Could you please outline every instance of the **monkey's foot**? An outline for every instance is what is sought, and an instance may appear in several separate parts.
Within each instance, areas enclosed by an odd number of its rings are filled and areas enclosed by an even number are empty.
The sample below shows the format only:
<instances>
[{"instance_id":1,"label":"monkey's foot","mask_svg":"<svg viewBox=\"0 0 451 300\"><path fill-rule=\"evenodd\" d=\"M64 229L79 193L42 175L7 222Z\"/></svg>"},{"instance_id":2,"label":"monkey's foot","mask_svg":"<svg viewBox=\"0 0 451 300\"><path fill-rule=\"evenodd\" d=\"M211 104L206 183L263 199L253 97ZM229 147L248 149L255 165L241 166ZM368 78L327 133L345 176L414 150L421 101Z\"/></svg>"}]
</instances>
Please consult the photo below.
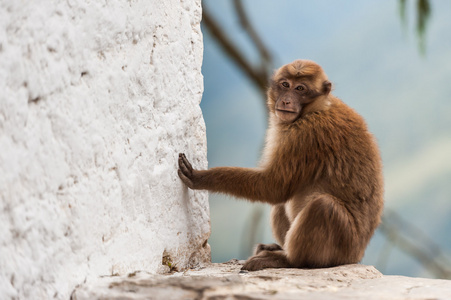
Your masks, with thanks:
<instances>
[{"instance_id":1,"label":"monkey's foot","mask_svg":"<svg viewBox=\"0 0 451 300\"><path fill-rule=\"evenodd\" d=\"M261 270L267 268L290 268L291 266L288 261L284 251L280 250L270 251L264 250L258 254L251 257L246 261L241 269L242 270L252 271L256 271Z\"/></svg>"},{"instance_id":2,"label":"monkey's foot","mask_svg":"<svg viewBox=\"0 0 451 300\"><path fill-rule=\"evenodd\" d=\"M256 249L255 247L254 255L256 255L263 251L273 251L282 250L282 247L279 245L274 243L272 244L257 244Z\"/></svg>"}]
</instances>

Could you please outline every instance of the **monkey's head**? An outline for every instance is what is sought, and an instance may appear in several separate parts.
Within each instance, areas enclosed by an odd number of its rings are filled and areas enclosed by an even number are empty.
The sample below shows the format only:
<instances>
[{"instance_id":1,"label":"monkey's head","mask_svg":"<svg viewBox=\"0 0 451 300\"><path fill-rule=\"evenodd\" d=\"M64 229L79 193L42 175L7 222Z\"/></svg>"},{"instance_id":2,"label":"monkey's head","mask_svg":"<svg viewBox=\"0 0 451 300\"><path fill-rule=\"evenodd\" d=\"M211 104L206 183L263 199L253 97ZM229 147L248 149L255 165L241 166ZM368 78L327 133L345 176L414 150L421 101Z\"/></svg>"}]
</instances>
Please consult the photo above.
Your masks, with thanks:
<instances>
[{"instance_id":1,"label":"monkey's head","mask_svg":"<svg viewBox=\"0 0 451 300\"><path fill-rule=\"evenodd\" d=\"M324 109L327 97L331 90L331 84L328 80L323 70L319 65L312 61L306 60L297 60L289 64L283 66L275 72L271 80L270 87L268 91L268 104L270 112L274 114L280 122L287 123L292 123L307 113Z\"/></svg>"}]
</instances>

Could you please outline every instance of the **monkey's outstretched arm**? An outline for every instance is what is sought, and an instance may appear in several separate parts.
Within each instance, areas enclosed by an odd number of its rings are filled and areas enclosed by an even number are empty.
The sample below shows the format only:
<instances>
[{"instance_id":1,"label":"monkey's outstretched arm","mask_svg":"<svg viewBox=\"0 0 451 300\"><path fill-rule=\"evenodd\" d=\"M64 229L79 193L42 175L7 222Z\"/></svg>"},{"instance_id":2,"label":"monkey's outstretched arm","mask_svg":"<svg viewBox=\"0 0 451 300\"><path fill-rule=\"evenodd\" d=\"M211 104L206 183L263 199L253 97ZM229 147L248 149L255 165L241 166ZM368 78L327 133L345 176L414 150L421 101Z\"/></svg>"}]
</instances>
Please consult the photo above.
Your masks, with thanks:
<instances>
[{"instance_id":1,"label":"monkey's outstretched arm","mask_svg":"<svg viewBox=\"0 0 451 300\"><path fill-rule=\"evenodd\" d=\"M214 192L224 193L254 201L260 201L272 204L282 203L289 199L295 193L290 188L290 183L278 178L276 174L264 170L233 167L222 167L212 168L208 170L199 170L193 169L185 155L181 153L178 160L179 166L178 174L182 181L191 189L205 189Z\"/></svg>"}]
</instances>

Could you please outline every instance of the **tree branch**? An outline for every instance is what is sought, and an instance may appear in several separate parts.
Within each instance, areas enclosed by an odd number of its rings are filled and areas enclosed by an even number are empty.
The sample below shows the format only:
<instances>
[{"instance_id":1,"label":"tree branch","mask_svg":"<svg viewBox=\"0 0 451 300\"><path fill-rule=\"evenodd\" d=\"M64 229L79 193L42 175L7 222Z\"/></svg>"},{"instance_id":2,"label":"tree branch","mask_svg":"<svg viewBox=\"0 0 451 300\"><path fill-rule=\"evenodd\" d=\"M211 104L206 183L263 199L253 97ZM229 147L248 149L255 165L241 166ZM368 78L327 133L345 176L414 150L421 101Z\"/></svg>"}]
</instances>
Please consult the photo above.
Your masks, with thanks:
<instances>
[{"instance_id":1,"label":"tree branch","mask_svg":"<svg viewBox=\"0 0 451 300\"><path fill-rule=\"evenodd\" d=\"M255 70L246 59L243 53L238 49L227 35L216 22L211 16L204 6L202 14L203 18L203 23L210 32L213 38L220 44L222 48L225 52L246 74L262 93L265 93L267 86L267 74L260 71Z\"/></svg>"},{"instance_id":2,"label":"tree branch","mask_svg":"<svg viewBox=\"0 0 451 300\"><path fill-rule=\"evenodd\" d=\"M442 252L440 247L433 242L429 237L424 234L418 229L413 227L413 225L402 220L398 214L392 211L386 209L382 222L379 228L389 241L414 258L423 265L425 269L429 271L437 277L447 279L451 279L451 265ZM415 243L409 241L405 236L415 236ZM402 234L401 229L408 232L408 234ZM417 245L421 245L427 248L426 250ZM393 221L400 224L393 224Z\"/></svg>"},{"instance_id":3,"label":"tree branch","mask_svg":"<svg viewBox=\"0 0 451 300\"><path fill-rule=\"evenodd\" d=\"M262 69L261 71L269 76L270 70L272 67L272 57L267 48L264 44L262 40L250 22L248 17L245 11L241 0L234 0L235 9L242 27L246 32L254 44L260 54L262 62Z\"/></svg>"}]
</instances>

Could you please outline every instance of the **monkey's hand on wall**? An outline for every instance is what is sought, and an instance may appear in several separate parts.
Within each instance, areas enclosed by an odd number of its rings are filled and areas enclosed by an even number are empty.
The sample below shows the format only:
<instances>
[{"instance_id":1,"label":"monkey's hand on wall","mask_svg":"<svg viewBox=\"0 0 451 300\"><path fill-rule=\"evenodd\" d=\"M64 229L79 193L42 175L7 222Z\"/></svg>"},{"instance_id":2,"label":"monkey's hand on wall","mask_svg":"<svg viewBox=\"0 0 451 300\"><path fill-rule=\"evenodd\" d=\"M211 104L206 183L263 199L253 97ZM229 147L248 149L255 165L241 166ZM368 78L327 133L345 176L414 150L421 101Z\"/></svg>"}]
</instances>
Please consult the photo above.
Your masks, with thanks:
<instances>
[{"instance_id":1,"label":"monkey's hand on wall","mask_svg":"<svg viewBox=\"0 0 451 300\"><path fill-rule=\"evenodd\" d=\"M191 164L187 159L184 153L179 153L178 166L179 164L178 174L180 178L184 183L186 185L190 188L193 189L199 189L198 184L198 176L199 171L193 169Z\"/></svg>"},{"instance_id":2,"label":"monkey's hand on wall","mask_svg":"<svg viewBox=\"0 0 451 300\"><path fill-rule=\"evenodd\" d=\"M252 201L259 201L272 204L281 203L290 198L293 192L289 185L290 182L278 177L272 170L265 172L259 169L244 168L236 167L218 167L205 170L198 170L194 169L183 153L180 153L178 160L179 167L178 174L182 181L191 189L204 189L212 192L225 193L236 197L248 199Z\"/></svg>"}]
</instances>

